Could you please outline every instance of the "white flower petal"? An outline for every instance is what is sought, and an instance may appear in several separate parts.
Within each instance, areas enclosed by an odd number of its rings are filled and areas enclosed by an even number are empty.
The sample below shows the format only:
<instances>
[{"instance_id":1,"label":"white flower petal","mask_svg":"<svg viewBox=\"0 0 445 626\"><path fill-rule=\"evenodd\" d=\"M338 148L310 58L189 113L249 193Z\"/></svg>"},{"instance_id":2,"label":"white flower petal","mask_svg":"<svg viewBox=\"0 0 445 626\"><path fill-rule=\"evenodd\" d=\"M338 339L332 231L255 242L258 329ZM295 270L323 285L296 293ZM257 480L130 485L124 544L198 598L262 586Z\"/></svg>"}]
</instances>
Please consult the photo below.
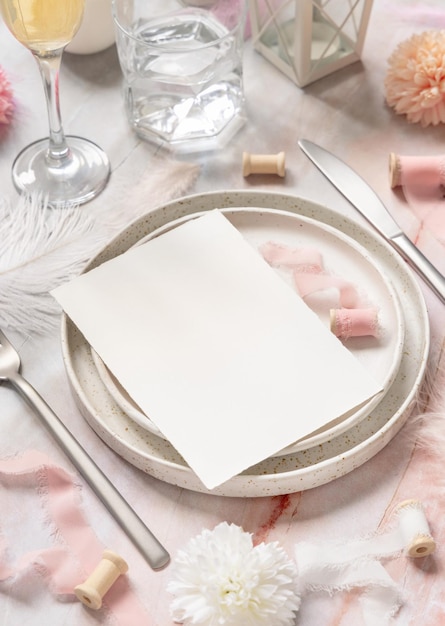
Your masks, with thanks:
<instances>
[{"instance_id":1,"label":"white flower petal","mask_svg":"<svg viewBox=\"0 0 445 626\"><path fill-rule=\"evenodd\" d=\"M170 606L172 618L183 623L205 626L291 626L300 605L300 600L296 565L277 543L263 544L254 547L251 535L235 525L223 522L212 531L206 529L199 536L192 539L184 550L180 550L173 564L173 577L166 589L175 596Z\"/></svg>"}]
</instances>

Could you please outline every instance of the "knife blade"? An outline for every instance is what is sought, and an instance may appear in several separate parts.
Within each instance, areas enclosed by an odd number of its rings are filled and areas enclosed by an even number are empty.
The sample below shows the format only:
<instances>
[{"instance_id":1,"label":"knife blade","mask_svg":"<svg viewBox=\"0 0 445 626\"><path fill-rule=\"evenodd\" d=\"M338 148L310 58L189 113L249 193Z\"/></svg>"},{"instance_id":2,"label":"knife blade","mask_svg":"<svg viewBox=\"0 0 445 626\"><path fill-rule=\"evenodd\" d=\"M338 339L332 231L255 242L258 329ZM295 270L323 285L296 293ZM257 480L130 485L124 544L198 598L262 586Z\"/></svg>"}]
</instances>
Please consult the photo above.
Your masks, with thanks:
<instances>
[{"instance_id":1,"label":"knife blade","mask_svg":"<svg viewBox=\"0 0 445 626\"><path fill-rule=\"evenodd\" d=\"M378 196L361 176L347 164L330 152L318 145L306 139L302 139L297 142L304 153L334 186L409 264L432 290L441 301L445 303L445 278L410 240L390 214Z\"/></svg>"}]
</instances>

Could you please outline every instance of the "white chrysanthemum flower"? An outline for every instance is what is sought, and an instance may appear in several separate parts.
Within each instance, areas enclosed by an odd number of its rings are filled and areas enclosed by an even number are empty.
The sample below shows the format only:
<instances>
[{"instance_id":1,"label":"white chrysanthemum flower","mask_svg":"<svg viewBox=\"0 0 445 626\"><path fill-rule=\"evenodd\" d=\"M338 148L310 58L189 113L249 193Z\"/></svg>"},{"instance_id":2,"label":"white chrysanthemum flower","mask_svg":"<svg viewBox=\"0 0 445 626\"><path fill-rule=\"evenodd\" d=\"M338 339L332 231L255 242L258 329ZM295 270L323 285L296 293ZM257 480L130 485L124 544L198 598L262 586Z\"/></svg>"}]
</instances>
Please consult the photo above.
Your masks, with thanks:
<instances>
[{"instance_id":1,"label":"white chrysanthemum flower","mask_svg":"<svg viewBox=\"0 0 445 626\"><path fill-rule=\"evenodd\" d=\"M172 580L168 584L168 591L175 596L170 608L173 619L178 623L208 626L292 626L300 604L297 568L277 542L253 546L252 536L235 525L222 522L213 531L205 530L189 542L185 549L179 551L173 564Z\"/></svg>"}]
</instances>

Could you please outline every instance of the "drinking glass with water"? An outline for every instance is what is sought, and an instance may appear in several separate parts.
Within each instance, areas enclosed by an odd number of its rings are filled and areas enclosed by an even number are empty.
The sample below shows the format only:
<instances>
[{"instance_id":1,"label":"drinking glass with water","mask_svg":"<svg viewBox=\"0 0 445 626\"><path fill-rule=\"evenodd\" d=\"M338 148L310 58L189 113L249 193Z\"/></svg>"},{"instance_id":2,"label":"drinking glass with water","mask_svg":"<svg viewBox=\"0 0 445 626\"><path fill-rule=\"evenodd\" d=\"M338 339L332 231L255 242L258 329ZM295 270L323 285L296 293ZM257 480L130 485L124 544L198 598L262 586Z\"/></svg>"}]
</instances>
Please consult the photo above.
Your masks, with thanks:
<instances>
[{"instance_id":1,"label":"drinking glass with water","mask_svg":"<svg viewBox=\"0 0 445 626\"><path fill-rule=\"evenodd\" d=\"M124 99L129 122L141 137L159 144L189 151L222 147L244 122L244 104L242 56L247 0L113 0L113 14L116 27L116 37L119 57L124 77Z\"/></svg>"}]
</instances>

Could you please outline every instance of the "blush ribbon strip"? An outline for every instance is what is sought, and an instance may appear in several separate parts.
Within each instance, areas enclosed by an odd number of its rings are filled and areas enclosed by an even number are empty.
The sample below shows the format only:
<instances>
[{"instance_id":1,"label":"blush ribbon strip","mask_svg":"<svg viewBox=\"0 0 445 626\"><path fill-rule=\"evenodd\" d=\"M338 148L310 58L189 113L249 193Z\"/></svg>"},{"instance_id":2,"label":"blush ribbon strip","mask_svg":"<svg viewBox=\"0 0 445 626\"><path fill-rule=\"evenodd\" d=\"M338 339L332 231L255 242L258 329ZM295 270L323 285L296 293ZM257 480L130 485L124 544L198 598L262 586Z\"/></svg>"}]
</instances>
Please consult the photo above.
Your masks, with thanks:
<instances>
[{"instance_id":1,"label":"blush ribbon strip","mask_svg":"<svg viewBox=\"0 0 445 626\"><path fill-rule=\"evenodd\" d=\"M271 267L286 269L292 272L294 284L300 296L304 299L318 292L324 292L334 288L339 294L339 306L346 308L354 308L358 305L359 297L356 288L348 281L325 272L322 254L314 248L293 248L274 242L268 242L260 247L261 254Z\"/></svg>"},{"instance_id":2,"label":"blush ribbon strip","mask_svg":"<svg viewBox=\"0 0 445 626\"><path fill-rule=\"evenodd\" d=\"M311 274L295 271L293 275L295 286L300 296L304 299L308 296L317 292L323 291L334 288L339 292L339 304L345 308L353 308L357 306L359 301L358 295L354 285L344 279L334 276L322 274Z\"/></svg>"},{"instance_id":3,"label":"blush ribbon strip","mask_svg":"<svg viewBox=\"0 0 445 626\"><path fill-rule=\"evenodd\" d=\"M33 568L43 576L53 594L60 600L75 599L74 587L85 580L101 560L104 548L87 522L81 509L80 485L76 484L75 477L57 465L48 457L39 451L29 450L19 457L0 460L0 480L4 477L8 477L8 484L16 483L36 490L47 518L49 529L59 544L52 547L29 552L22 555L14 565L7 565L5 556L7 547L4 537L0 537L0 582L12 578L17 578L29 568ZM115 623L121 626L150 623L149 616L131 589L127 577L121 576L107 594L104 603L105 611L112 614ZM20 536L16 540L20 546Z\"/></svg>"},{"instance_id":4,"label":"blush ribbon strip","mask_svg":"<svg viewBox=\"0 0 445 626\"><path fill-rule=\"evenodd\" d=\"M264 259L273 267L280 267L297 270L303 272L317 274L323 272L323 262L321 254L318 250L311 248L298 248L292 249L284 245L273 242L268 242L260 247L260 251Z\"/></svg>"}]
</instances>

